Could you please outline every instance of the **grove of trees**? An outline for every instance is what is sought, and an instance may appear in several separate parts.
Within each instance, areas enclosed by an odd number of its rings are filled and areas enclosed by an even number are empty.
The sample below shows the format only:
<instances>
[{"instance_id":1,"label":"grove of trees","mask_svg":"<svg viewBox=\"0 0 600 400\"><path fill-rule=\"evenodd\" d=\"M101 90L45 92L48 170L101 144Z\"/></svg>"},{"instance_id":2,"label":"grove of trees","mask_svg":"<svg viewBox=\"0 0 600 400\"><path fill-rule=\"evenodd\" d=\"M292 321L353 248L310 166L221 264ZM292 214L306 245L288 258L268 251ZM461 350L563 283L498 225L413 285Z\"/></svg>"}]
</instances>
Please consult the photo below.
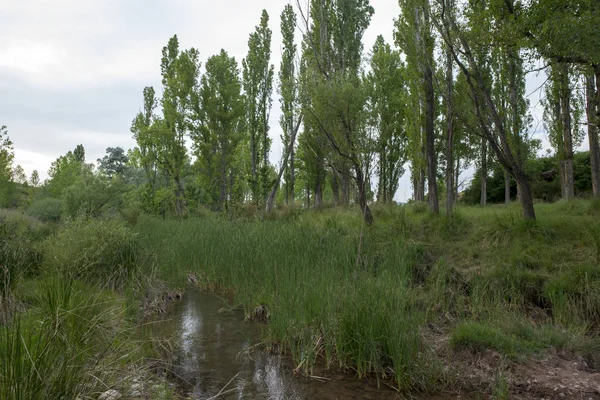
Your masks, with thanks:
<instances>
[{"instance_id":1,"label":"grove of trees","mask_svg":"<svg viewBox=\"0 0 600 400\"><path fill-rule=\"evenodd\" d=\"M140 111L133 119L131 132L138 145L133 149L108 148L106 156L98 160L98 169L87 163L82 145L53 162L43 192L57 198L76 195L72 185L132 188L128 199L147 212L181 216L198 209L229 211L251 206L270 214L277 205L312 207L358 205L367 224L374 223L369 203L393 203L402 176L410 170L414 201L427 202L434 215L443 207L449 216L465 188L460 175L469 168L475 169L475 178L464 195L465 201L482 204L519 199L525 219L535 219L534 199L571 199L579 195L600 196L600 160L597 129L600 105L600 3L593 0L466 0L400 0L392 44L379 35L372 48L365 49L363 37L376 11L367 0L299 0L284 6L280 15L281 45L272 43L269 13L264 9L255 30L249 34L247 55L239 62L224 49L202 62L198 48L181 49L176 35L163 47L160 62L162 88L144 87ZM0 132L0 200L5 207L27 200L41 183L37 171L28 180L19 166L13 166L14 151L5 126ZM532 137L533 125L532 109L526 88L528 73L548 76L543 86L543 125L554 155L539 159L540 140ZM271 115L275 103L279 105L282 155L276 166L271 162L272 136ZM583 172L579 166L583 161L576 151L587 135L589 146ZM281 61L277 71L271 61L273 45L281 48ZM541 182L559 182L561 190L539 190ZM13 200L19 190L21 200Z\"/></svg>"}]
</instances>

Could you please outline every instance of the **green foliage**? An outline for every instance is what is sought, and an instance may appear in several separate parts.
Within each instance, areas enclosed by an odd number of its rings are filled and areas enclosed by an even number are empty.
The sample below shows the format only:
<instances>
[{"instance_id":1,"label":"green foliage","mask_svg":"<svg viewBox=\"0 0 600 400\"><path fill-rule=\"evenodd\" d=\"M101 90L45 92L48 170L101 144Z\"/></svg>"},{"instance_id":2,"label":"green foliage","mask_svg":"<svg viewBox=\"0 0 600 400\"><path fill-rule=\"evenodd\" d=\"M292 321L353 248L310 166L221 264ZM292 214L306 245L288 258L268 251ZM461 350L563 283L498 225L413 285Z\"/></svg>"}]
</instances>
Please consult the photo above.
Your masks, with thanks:
<instances>
[{"instance_id":1,"label":"green foliage","mask_svg":"<svg viewBox=\"0 0 600 400\"><path fill-rule=\"evenodd\" d=\"M453 330L450 341L450 345L455 348L464 348L476 351L481 351L487 349L491 349L512 358L516 358L523 355L529 351L527 344L513 337L509 336L486 324L475 322L466 322L460 324Z\"/></svg>"},{"instance_id":2,"label":"green foliage","mask_svg":"<svg viewBox=\"0 0 600 400\"><path fill-rule=\"evenodd\" d=\"M220 210L225 210L228 204L240 200L243 194L239 190L238 180L243 165L240 160L242 135L241 126L244 110L243 98L241 94L241 83L239 79L239 69L234 57L230 57L224 49L219 54L209 58L206 64L206 74L202 77L198 96L195 100L194 109L200 124L192 136L195 153L197 157L196 166L201 172L201 188L210 195L210 205Z\"/></svg>"},{"instance_id":3,"label":"green foliage","mask_svg":"<svg viewBox=\"0 0 600 400\"><path fill-rule=\"evenodd\" d=\"M525 165L530 179L533 197L540 200L549 202L556 201L561 197L560 177L558 159L554 156L529 159ZM574 156L575 195L581 197L588 197L592 192L591 174L589 152L576 152ZM487 198L489 203L503 203L505 199L504 194L505 186L504 169L495 163L491 169L491 175L487 181ZM481 176L480 171L477 170L469 186L464 192L461 200L466 204L478 204L480 198ZM516 183L513 178L511 182L511 198L516 198L517 190Z\"/></svg>"},{"instance_id":4,"label":"green foliage","mask_svg":"<svg viewBox=\"0 0 600 400\"><path fill-rule=\"evenodd\" d=\"M271 182L268 176L269 162L269 154L271 143L269 135L269 117L272 104L272 97L274 66L270 63L272 30L268 27L269 17L267 11L263 9L260 24L250 36L248 43L249 48L247 57L242 62L242 68L246 116L245 125L249 135L250 161L250 172L249 181L253 200L256 204L265 202Z\"/></svg>"},{"instance_id":5,"label":"green foliage","mask_svg":"<svg viewBox=\"0 0 600 400\"><path fill-rule=\"evenodd\" d=\"M67 224L53 236L47 239L44 244L46 257L44 265L47 271L56 271L67 279L73 278L86 282L98 284L110 288L120 288L139 274L142 268L142 257L137 236L133 233L120 222L111 220L94 220L79 218Z\"/></svg>"},{"instance_id":6,"label":"green foliage","mask_svg":"<svg viewBox=\"0 0 600 400\"><path fill-rule=\"evenodd\" d=\"M117 175L122 175L125 171L126 166L129 160L123 148L119 147L108 147L106 150L106 155L102 159L98 159L99 169L110 177Z\"/></svg>"},{"instance_id":7,"label":"green foliage","mask_svg":"<svg viewBox=\"0 0 600 400\"><path fill-rule=\"evenodd\" d=\"M92 164L85 164L85 152L82 145L78 145L74 151L70 151L53 162L48 172L49 178L48 185L50 193L57 198L61 197L65 190L76 183L79 179L89 179L92 175Z\"/></svg>"},{"instance_id":8,"label":"green foliage","mask_svg":"<svg viewBox=\"0 0 600 400\"><path fill-rule=\"evenodd\" d=\"M119 361L122 352L130 352L130 359L135 352L135 346L124 346L129 341L120 321L122 317L122 303L103 295L97 289L86 287L69 279L50 278L35 284L30 288L33 292L29 311L0 327L0 398L8 400L74 398L78 397L95 398L110 385L115 385L125 372Z\"/></svg>"},{"instance_id":9,"label":"green foliage","mask_svg":"<svg viewBox=\"0 0 600 400\"><path fill-rule=\"evenodd\" d=\"M44 198L35 201L31 204L27 210L27 214L40 220L46 222L59 222L63 214L63 203L60 199L50 198Z\"/></svg>"},{"instance_id":10,"label":"green foliage","mask_svg":"<svg viewBox=\"0 0 600 400\"><path fill-rule=\"evenodd\" d=\"M554 317L560 322L564 324L583 323L588 323L597 326L600 324L600 267L596 264L592 265L572 267L547 282L544 288L544 295L552 305L553 313Z\"/></svg>"},{"instance_id":11,"label":"green foliage","mask_svg":"<svg viewBox=\"0 0 600 400\"><path fill-rule=\"evenodd\" d=\"M42 252L38 248L37 242L49 233L48 228L40 221L16 211L0 210L0 317L4 317L2 311L11 293L22 278L31 276L38 270L43 258Z\"/></svg>"},{"instance_id":12,"label":"green foliage","mask_svg":"<svg viewBox=\"0 0 600 400\"><path fill-rule=\"evenodd\" d=\"M12 142L8 136L8 132L6 126L1 126L0 129L0 207L5 207L9 206L12 200L14 190L13 179L13 174L12 163L14 159L14 151Z\"/></svg>"},{"instance_id":13,"label":"green foliage","mask_svg":"<svg viewBox=\"0 0 600 400\"><path fill-rule=\"evenodd\" d=\"M65 212L69 217L74 218L80 214L91 217L98 217L111 208L116 208L120 206L122 199L122 194L128 189L124 182L118 178L108 179L101 176L92 176L87 179L82 179L65 189L62 196Z\"/></svg>"}]
</instances>

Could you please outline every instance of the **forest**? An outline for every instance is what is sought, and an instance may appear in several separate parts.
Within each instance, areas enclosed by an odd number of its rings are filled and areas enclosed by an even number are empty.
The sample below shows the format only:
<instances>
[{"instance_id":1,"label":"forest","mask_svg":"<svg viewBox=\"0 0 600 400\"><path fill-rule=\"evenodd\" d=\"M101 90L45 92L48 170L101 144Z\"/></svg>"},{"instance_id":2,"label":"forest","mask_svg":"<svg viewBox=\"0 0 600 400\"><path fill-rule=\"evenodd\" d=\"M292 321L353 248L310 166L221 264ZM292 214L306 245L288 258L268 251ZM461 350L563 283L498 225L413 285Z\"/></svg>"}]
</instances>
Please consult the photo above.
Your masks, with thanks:
<instances>
[{"instance_id":1,"label":"forest","mask_svg":"<svg viewBox=\"0 0 600 400\"><path fill-rule=\"evenodd\" d=\"M46 181L16 165L11 127L0 128L0 399L44 399L191 398L174 383L177 340L162 338L149 327L190 289L218 294L227 310L241 310L261 339L255 351L284 354L295 379L331 380L327 374L343 374L345 380L363 380L388 397L447 395L451 398L600 398L600 149L598 141L600 114L600 3L596 0L400 0L391 44L380 35L371 49L364 46L363 37L376 10L368 0L295 0L276 10L263 10L247 40L247 54L240 61L224 50L203 60L197 48L182 49L177 34L155 53L162 87L140 87L139 110L128 128L137 146L126 150L117 143L96 161L87 159L84 142L51 163ZM401 204L398 195L402 176L410 176L411 200ZM283 42L272 43L271 17L275 14ZM278 107L280 137L274 138L271 114ZM535 78L541 95L532 98L526 84ZM201 399L228 398L226 387ZM273 163L274 143L281 142L281 158ZM281 65L272 64L272 51L281 51Z\"/></svg>"}]
</instances>

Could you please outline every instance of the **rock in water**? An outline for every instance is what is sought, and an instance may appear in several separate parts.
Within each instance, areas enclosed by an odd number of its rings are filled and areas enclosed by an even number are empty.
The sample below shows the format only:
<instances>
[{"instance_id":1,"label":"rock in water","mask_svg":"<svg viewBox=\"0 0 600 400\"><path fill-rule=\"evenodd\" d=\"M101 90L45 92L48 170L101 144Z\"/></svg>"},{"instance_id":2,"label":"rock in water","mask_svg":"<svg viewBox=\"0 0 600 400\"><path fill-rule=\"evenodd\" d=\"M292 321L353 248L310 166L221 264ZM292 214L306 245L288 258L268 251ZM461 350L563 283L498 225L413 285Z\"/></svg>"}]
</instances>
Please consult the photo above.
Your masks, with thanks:
<instances>
[{"instance_id":1,"label":"rock in water","mask_svg":"<svg viewBox=\"0 0 600 400\"><path fill-rule=\"evenodd\" d=\"M98 400L117 400L121 398L122 396L120 392L116 390L112 389L109 390L101 394L98 398Z\"/></svg>"}]
</instances>

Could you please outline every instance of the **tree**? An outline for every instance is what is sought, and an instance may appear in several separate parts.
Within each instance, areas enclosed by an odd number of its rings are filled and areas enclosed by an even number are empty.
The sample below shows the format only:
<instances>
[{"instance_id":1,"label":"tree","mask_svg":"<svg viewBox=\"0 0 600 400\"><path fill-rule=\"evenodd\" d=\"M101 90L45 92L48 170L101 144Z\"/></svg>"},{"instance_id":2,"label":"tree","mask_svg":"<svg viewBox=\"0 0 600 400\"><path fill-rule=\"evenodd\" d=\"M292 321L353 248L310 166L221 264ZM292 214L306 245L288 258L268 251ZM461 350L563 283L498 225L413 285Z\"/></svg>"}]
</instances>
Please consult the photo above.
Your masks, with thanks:
<instances>
[{"instance_id":1,"label":"tree","mask_svg":"<svg viewBox=\"0 0 600 400\"><path fill-rule=\"evenodd\" d=\"M416 83L412 90L418 94L418 98L422 99L419 104L423 118L424 138L424 150L427 168L428 199L431 210L434 214L439 214L439 205L437 185L437 157L435 147L435 95L433 81L434 60L433 55L435 43L431 30L430 17L431 12L429 0L399 0L402 13L397 22L397 40L406 53L409 68L413 70L413 77ZM418 132L415 138L420 142Z\"/></svg>"},{"instance_id":2,"label":"tree","mask_svg":"<svg viewBox=\"0 0 600 400\"><path fill-rule=\"evenodd\" d=\"M182 216L184 212L184 189L183 185L184 169L188 157L185 143L185 139L189 132L190 123L189 116L191 110L192 92L197 85L200 65L197 49L192 48L188 50L180 51L178 39L175 34L169 41L162 51L161 70L163 89L163 95L161 102L163 113L163 120L150 128L150 134L158 137L160 145L156 147L156 159L165 173L173 182L175 194L175 207L177 216Z\"/></svg>"},{"instance_id":3,"label":"tree","mask_svg":"<svg viewBox=\"0 0 600 400\"><path fill-rule=\"evenodd\" d=\"M126 165L128 162L128 157L123 148L119 147L108 147L106 150L106 155L102 158L97 160L100 170L107 174L108 177L112 177L116 175L121 175L125 172Z\"/></svg>"},{"instance_id":4,"label":"tree","mask_svg":"<svg viewBox=\"0 0 600 400\"><path fill-rule=\"evenodd\" d=\"M366 136L366 92L364 83L361 78L362 45L362 37L370 22L374 11L368 0L312 0L308 9L304 10L298 1L306 33L304 40L304 52L307 62L307 89L310 99L305 105L307 120L312 119L319 133L326 141L337 158L352 166L358 191L358 200L365 222L369 225L373 223L373 216L367 202L368 178L365 173L364 147ZM345 170L337 168L340 173L349 174Z\"/></svg>"},{"instance_id":5,"label":"tree","mask_svg":"<svg viewBox=\"0 0 600 400\"><path fill-rule=\"evenodd\" d=\"M301 118L297 111L299 106L298 87L295 62L297 54L297 47L294 41L294 37L297 23L297 17L291 4L287 4L284 9L281 16L281 31L283 39L283 51L279 74L279 90L282 115L280 119L280 125L283 131L282 142L285 148L289 150L288 162L284 163L284 168L285 194L286 204L290 203L294 205L295 195L295 146L294 127Z\"/></svg>"},{"instance_id":6,"label":"tree","mask_svg":"<svg viewBox=\"0 0 600 400\"><path fill-rule=\"evenodd\" d=\"M405 127L405 117L407 96L404 85L405 68L402 63L400 53L391 49L390 45L384 42L383 36L379 36L372 50L370 71L366 77L369 94L369 109L370 113L369 124L377 131L376 145L376 151L378 155L378 191L377 200L384 203L391 203L399 185L399 180L404 172L404 165L407 160L407 135Z\"/></svg>"},{"instance_id":7,"label":"tree","mask_svg":"<svg viewBox=\"0 0 600 400\"><path fill-rule=\"evenodd\" d=\"M586 109L588 132L588 136L590 151L590 162L593 193L594 197L600 197L600 150L598 142L598 133L599 119L595 112L597 99L595 97L595 91L596 77L591 73L586 74ZM598 86L600 87L600 82L598 82Z\"/></svg>"},{"instance_id":8,"label":"tree","mask_svg":"<svg viewBox=\"0 0 600 400\"><path fill-rule=\"evenodd\" d=\"M260 24L250 36L248 43L249 49L247 57L242 61L243 71L243 81L246 103L246 126L249 132L251 160L251 176L250 181L253 200L257 205L259 201L266 201L267 191L270 186L268 181L269 161L269 154L271 142L268 134L269 130L269 119L272 102L271 98L273 85L274 66L270 65L272 32L268 26L269 18L267 11L263 9Z\"/></svg>"},{"instance_id":9,"label":"tree","mask_svg":"<svg viewBox=\"0 0 600 400\"><path fill-rule=\"evenodd\" d=\"M501 23L490 25L491 29L485 31L481 29L482 24L476 24L466 25L447 12L444 1L438 0L439 11L435 19L436 26L444 40L451 50L454 61L465 75L474 102L479 128L470 127L471 131L478 132L487 142L495 153L498 160L515 178L518 185L523 214L526 219L535 219L535 213L529 180L521 159L518 155L519 148L511 138L506 121L502 119L498 111L498 104L493 100L491 83L486 81L485 74L485 65L474 56L479 52L489 50L495 45L515 45L509 40L515 31L514 21L503 17L506 13L506 9L514 8L514 1L510 0L505 2L497 8L487 9L469 14L469 19L478 18L485 19L491 17L504 18Z\"/></svg>"},{"instance_id":10,"label":"tree","mask_svg":"<svg viewBox=\"0 0 600 400\"><path fill-rule=\"evenodd\" d=\"M283 131L282 140L284 151L280 168L277 178L272 184L270 193L267 199L266 213L271 213L274 206L275 197L283 174L285 179L285 200L287 205L291 196L291 203L294 204L295 178L295 147L296 137L302 121L302 114L297 114L298 102L298 92L295 62L297 49L294 40L296 25L296 15L292 6L288 3L281 15L281 31L283 39L283 52L279 75L279 84L278 91L280 95L282 116L280 118L280 125Z\"/></svg>"},{"instance_id":11,"label":"tree","mask_svg":"<svg viewBox=\"0 0 600 400\"><path fill-rule=\"evenodd\" d=\"M30 185L31 186L35 188L39 186L40 185L40 181L39 174L37 170L33 170L29 181Z\"/></svg>"},{"instance_id":12,"label":"tree","mask_svg":"<svg viewBox=\"0 0 600 400\"><path fill-rule=\"evenodd\" d=\"M551 63L549 84L546 90L545 111L545 119L551 143L557 152L559 160L559 167L561 180L562 198L570 201L575 197L574 167L573 160L574 150L581 142L583 136L579 129L579 121L583 113L583 99L579 96L575 96L574 85L569 65L562 63Z\"/></svg>"},{"instance_id":13,"label":"tree","mask_svg":"<svg viewBox=\"0 0 600 400\"><path fill-rule=\"evenodd\" d=\"M12 183L13 179L13 172L12 165L14 158L14 151L13 144L8 135L8 131L6 126L1 126L0 129L0 205L6 207L11 202L13 187Z\"/></svg>"},{"instance_id":14,"label":"tree","mask_svg":"<svg viewBox=\"0 0 600 400\"><path fill-rule=\"evenodd\" d=\"M28 183L27 177L24 170L21 165L17 165L14 169L12 175L13 176L12 181L19 184L23 185Z\"/></svg>"},{"instance_id":15,"label":"tree","mask_svg":"<svg viewBox=\"0 0 600 400\"><path fill-rule=\"evenodd\" d=\"M193 134L192 138L199 168L204 175L207 189L211 191L217 188L218 192L217 206L218 210L225 210L230 202L235 200L235 180L242 168L236 168L236 159L239 151L238 147L242 139L241 127L245 110L239 77L239 69L235 58L229 56L224 49L219 54L209 58L206 64L206 74L202 77L200 88L194 103L195 116L198 125Z\"/></svg>"},{"instance_id":16,"label":"tree","mask_svg":"<svg viewBox=\"0 0 600 400\"><path fill-rule=\"evenodd\" d=\"M55 197L61 197L66 189L76 183L81 177L92 174L92 164L85 164L85 151L82 145L78 145L74 151L69 151L64 155L57 158L52 164L48 172L49 178L48 184L50 193Z\"/></svg>"}]
</instances>

